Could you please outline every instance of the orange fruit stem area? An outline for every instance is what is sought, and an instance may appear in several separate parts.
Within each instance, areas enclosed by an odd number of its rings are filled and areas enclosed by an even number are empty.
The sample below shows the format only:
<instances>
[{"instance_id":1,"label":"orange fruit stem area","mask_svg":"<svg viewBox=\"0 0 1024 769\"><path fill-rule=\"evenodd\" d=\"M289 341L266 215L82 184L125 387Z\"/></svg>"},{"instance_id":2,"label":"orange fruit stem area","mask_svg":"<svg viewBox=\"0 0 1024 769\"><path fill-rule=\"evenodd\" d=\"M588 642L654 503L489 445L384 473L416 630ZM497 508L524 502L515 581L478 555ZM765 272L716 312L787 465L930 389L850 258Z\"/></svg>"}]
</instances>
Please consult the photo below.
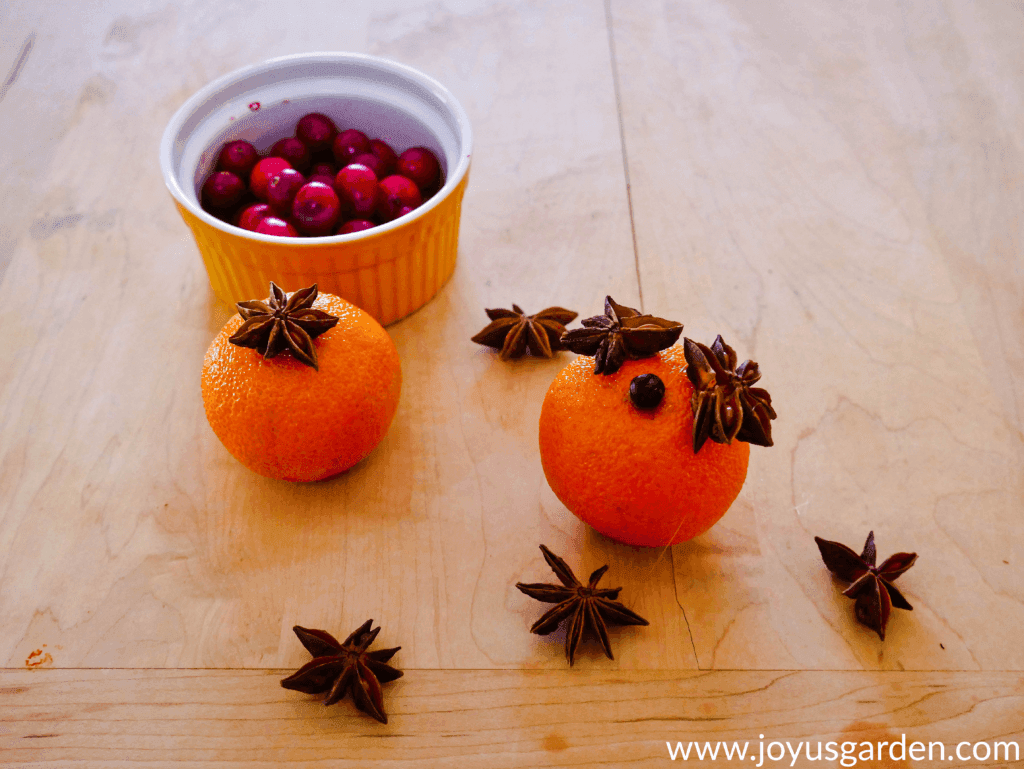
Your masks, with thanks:
<instances>
[{"instance_id":1,"label":"orange fruit stem area","mask_svg":"<svg viewBox=\"0 0 1024 769\"><path fill-rule=\"evenodd\" d=\"M615 374L594 375L594 358L579 356L561 371L548 390L541 411L539 430L540 455L546 479L557 497L575 515L601 533L628 545L653 547L679 544L705 532L724 515L743 487L749 459L749 444L734 440L730 445L708 441L696 455L693 450L692 385L687 377L683 346L676 345L645 359L626 361ZM629 394L630 382L640 374L654 374L664 382L665 392L660 404L649 410L634 407Z\"/></svg>"},{"instance_id":2,"label":"orange fruit stem area","mask_svg":"<svg viewBox=\"0 0 1024 769\"><path fill-rule=\"evenodd\" d=\"M231 344L228 339L244 321L238 314L230 318L206 352L201 379L202 395L207 418L215 434L238 461L261 476L290 481L317 481L345 471L367 456L385 435L395 413L401 389L401 371L398 353L386 331L367 313L335 295L320 293L312 307L338 317L337 325L314 339L320 370L307 366L285 351L267 360L256 350Z\"/></svg>"}]
</instances>

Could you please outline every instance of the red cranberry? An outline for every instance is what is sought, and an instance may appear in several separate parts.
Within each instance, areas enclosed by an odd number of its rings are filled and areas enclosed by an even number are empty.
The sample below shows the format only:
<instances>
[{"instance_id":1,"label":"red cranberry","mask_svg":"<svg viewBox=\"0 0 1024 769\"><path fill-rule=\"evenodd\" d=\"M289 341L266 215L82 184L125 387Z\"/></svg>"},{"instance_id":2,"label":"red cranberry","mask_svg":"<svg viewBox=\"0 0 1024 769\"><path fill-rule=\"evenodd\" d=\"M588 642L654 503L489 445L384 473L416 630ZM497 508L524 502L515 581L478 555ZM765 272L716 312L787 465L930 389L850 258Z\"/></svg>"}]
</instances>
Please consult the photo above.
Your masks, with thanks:
<instances>
[{"instance_id":1,"label":"red cranberry","mask_svg":"<svg viewBox=\"0 0 1024 769\"><path fill-rule=\"evenodd\" d=\"M288 161L294 169L301 171L305 170L310 166L311 156L310 151L302 140L294 137L289 137L280 140L274 144L271 149L270 156L282 158Z\"/></svg>"},{"instance_id":2,"label":"red cranberry","mask_svg":"<svg viewBox=\"0 0 1024 769\"><path fill-rule=\"evenodd\" d=\"M339 169L340 168L331 162L318 162L313 165L310 171L310 175L323 175L328 176L333 179Z\"/></svg>"},{"instance_id":3,"label":"red cranberry","mask_svg":"<svg viewBox=\"0 0 1024 769\"><path fill-rule=\"evenodd\" d=\"M636 376L630 381L629 396L634 405L640 409L649 410L658 406L662 401L665 391L665 386L662 380L655 374L648 373Z\"/></svg>"},{"instance_id":4,"label":"red cranberry","mask_svg":"<svg viewBox=\"0 0 1024 769\"><path fill-rule=\"evenodd\" d=\"M313 165L307 181L317 181L332 186L338 169L333 163L321 162Z\"/></svg>"},{"instance_id":5,"label":"red cranberry","mask_svg":"<svg viewBox=\"0 0 1024 769\"><path fill-rule=\"evenodd\" d=\"M396 218L400 218L413 211L416 207L406 206L402 206L399 210Z\"/></svg>"},{"instance_id":6,"label":"red cranberry","mask_svg":"<svg viewBox=\"0 0 1024 769\"><path fill-rule=\"evenodd\" d=\"M309 113L300 118L296 126L295 135L307 145L311 152L330 148L337 131L333 121L328 117L320 113Z\"/></svg>"},{"instance_id":7,"label":"red cranberry","mask_svg":"<svg viewBox=\"0 0 1024 769\"><path fill-rule=\"evenodd\" d=\"M271 206L278 212L287 214L291 210L291 206L297 192L307 181L300 172L291 168L285 168L269 179L267 190L267 199Z\"/></svg>"},{"instance_id":8,"label":"red cranberry","mask_svg":"<svg viewBox=\"0 0 1024 769\"><path fill-rule=\"evenodd\" d=\"M371 169L363 165L353 163L340 170L334 180L334 188L338 195L346 214L365 219L373 215L376 209L379 195L378 188L378 179Z\"/></svg>"},{"instance_id":9,"label":"red cranberry","mask_svg":"<svg viewBox=\"0 0 1024 769\"><path fill-rule=\"evenodd\" d=\"M334 177L326 174L313 174L305 181L317 181L322 184L326 184L330 187L334 187Z\"/></svg>"},{"instance_id":10,"label":"red cranberry","mask_svg":"<svg viewBox=\"0 0 1024 769\"><path fill-rule=\"evenodd\" d=\"M345 166L352 162L357 155L370 152L371 147L368 137L363 133L355 129L349 129L339 133L333 142L332 149L335 159L340 166Z\"/></svg>"},{"instance_id":11,"label":"red cranberry","mask_svg":"<svg viewBox=\"0 0 1024 769\"><path fill-rule=\"evenodd\" d=\"M253 167L259 159L258 153L254 146L245 140L237 140L226 143L221 150L218 157L217 166L219 170L230 171L243 179L247 178Z\"/></svg>"},{"instance_id":12,"label":"red cranberry","mask_svg":"<svg viewBox=\"0 0 1024 769\"><path fill-rule=\"evenodd\" d=\"M265 203L256 203L245 208L240 211L234 223L239 227L251 231L255 231L259 223L268 216L273 215L269 205Z\"/></svg>"},{"instance_id":13,"label":"red cranberry","mask_svg":"<svg viewBox=\"0 0 1024 769\"><path fill-rule=\"evenodd\" d=\"M398 159L396 154L386 142L379 140L372 140L370 143L370 152L378 158L383 165L378 173L378 177L382 178L393 173Z\"/></svg>"},{"instance_id":14,"label":"red cranberry","mask_svg":"<svg viewBox=\"0 0 1024 769\"><path fill-rule=\"evenodd\" d=\"M239 203L246 190L245 185L237 175L229 171L216 171L204 183L201 190L201 197L204 208L209 209L228 209Z\"/></svg>"},{"instance_id":15,"label":"red cranberry","mask_svg":"<svg viewBox=\"0 0 1024 769\"><path fill-rule=\"evenodd\" d=\"M398 158L396 172L410 179L422 190L433 189L440 179L440 165L436 157L430 150L423 147L413 147L403 152Z\"/></svg>"},{"instance_id":16,"label":"red cranberry","mask_svg":"<svg viewBox=\"0 0 1024 769\"><path fill-rule=\"evenodd\" d=\"M398 175L391 175L379 181L380 195L377 214L385 222L390 221L398 217L402 208L407 207L414 209L422 203L422 198L419 190L415 184L406 177Z\"/></svg>"},{"instance_id":17,"label":"red cranberry","mask_svg":"<svg viewBox=\"0 0 1024 769\"><path fill-rule=\"evenodd\" d=\"M250 189L259 200L266 202L268 185L272 178L286 168L292 168L286 159L272 157L262 159L254 166L250 176Z\"/></svg>"},{"instance_id":18,"label":"red cranberry","mask_svg":"<svg viewBox=\"0 0 1024 769\"><path fill-rule=\"evenodd\" d=\"M297 237L298 233L294 227L284 220L275 216L267 216L258 223L255 231L262 234L273 235L287 237Z\"/></svg>"},{"instance_id":19,"label":"red cranberry","mask_svg":"<svg viewBox=\"0 0 1024 769\"><path fill-rule=\"evenodd\" d=\"M356 219L345 222L335 232L336 235L347 234L358 232L373 228L376 226L374 222L366 219Z\"/></svg>"},{"instance_id":20,"label":"red cranberry","mask_svg":"<svg viewBox=\"0 0 1024 769\"><path fill-rule=\"evenodd\" d=\"M367 167L374 172L378 179L383 177L389 175L388 171L379 157L371 153L364 153L354 157L350 164L359 164Z\"/></svg>"},{"instance_id":21,"label":"red cranberry","mask_svg":"<svg viewBox=\"0 0 1024 769\"><path fill-rule=\"evenodd\" d=\"M319 174L315 175L311 175L307 180L307 182L314 181L328 185L333 187L334 183L334 176Z\"/></svg>"},{"instance_id":22,"label":"red cranberry","mask_svg":"<svg viewBox=\"0 0 1024 769\"><path fill-rule=\"evenodd\" d=\"M292 208L292 214L300 230L306 235L317 236L329 234L340 216L340 200L330 185L318 182L307 182L296 194Z\"/></svg>"}]
</instances>

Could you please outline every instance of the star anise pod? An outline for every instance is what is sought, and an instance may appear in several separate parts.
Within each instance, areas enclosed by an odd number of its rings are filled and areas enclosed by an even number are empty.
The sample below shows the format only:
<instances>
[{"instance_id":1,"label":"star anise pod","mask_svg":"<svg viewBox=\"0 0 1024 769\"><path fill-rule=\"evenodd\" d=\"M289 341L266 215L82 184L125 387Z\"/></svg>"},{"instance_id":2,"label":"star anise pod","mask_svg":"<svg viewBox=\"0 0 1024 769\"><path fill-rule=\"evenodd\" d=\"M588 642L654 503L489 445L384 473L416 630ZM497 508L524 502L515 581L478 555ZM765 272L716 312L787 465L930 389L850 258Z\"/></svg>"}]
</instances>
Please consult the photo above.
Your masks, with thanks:
<instances>
[{"instance_id":1,"label":"star anise pod","mask_svg":"<svg viewBox=\"0 0 1024 769\"><path fill-rule=\"evenodd\" d=\"M529 316L517 305L513 304L511 309L490 309L484 310L492 322L472 338L474 342L500 350L499 359L504 360L521 357L528 347L531 354L536 357L550 358L561 349L560 338L566 331L565 325L577 317L577 313L560 307L551 307Z\"/></svg>"},{"instance_id":2,"label":"star anise pod","mask_svg":"<svg viewBox=\"0 0 1024 769\"><path fill-rule=\"evenodd\" d=\"M565 332L560 339L564 347L579 354L595 357L595 374L611 374L617 371L626 359L639 359L648 357L675 344L682 332L683 324L649 315L641 314L638 310L617 304L609 295L605 300L605 314L580 321L585 328Z\"/></svg>"},{"instance_id":3,"label":"star anise pod","mask_svg":"<svg viewBox=\"0 0 1024 769\"><path fill-rule=\"evenodd\" d=\"M228 340L235 345L256 349L266 358L272 358L286 349L297 359L303 363L317 369L317 355L313 340L337 324L338 318L324 311L311 308L318 295L317 284L298 290L288 297L283 290L271 281L270 286L271 295L267 301L252 300L235 304L244 321Z\"/></svg>"},{"instance_id":4,"label":"star anise pod","mask_svg":"<svg viewBox=\"0 0 1024 769\"><path fill-rule=\"evenodd\" d=\"M293 629L300 641L314 658L293 674L281 681L282 687L310 694L328 693L323 704L330 705L340 701L349 691L357 708L383 723L387 723L387 716L384 711L381 685L401 677L404 673L386 664L401 647L367 652L367 648L373 643L381 628L372 629L372 618L359 627L341 644L328 632L295 626Z\"/></svg>"},{"instance_id":5,"label":"star anise pod","mask_svg":"<svg viewBox=\"0 0 1024 769\"><path fill-rule=\"evenodd\" d=\"M892 607L908 610L913 608L902 594L892 583L915 563L918 554L901 552L888 557L881 565L876 567L876 551L873 532L868 535L863 551L859 556L850 548L842 544L814 537L826 567L839 579L852 583L842 594L855 599L855 614L858 621L875 631L883 641Z\"/></svg>"},{"instance_id":6,"label":"star anise pod","mask_svg":"<svg viewBox=\"0 0 1024 769\"><path fill-rule=\"evenodd\" d=\"M694 452L698 452L709 437L717 443L730 443L734 439L762 446L772 446L771 421L777 417L771 403L771 396L765 389L752 387L761 377L757 363L748 359L738 366L736 352L718 335L711 348L684 337L684 353L687 363L687 375L695 390L690 401L694 416L693 444Z\"/></svg>"},{"instance_id":7,"label":"star anise pod","mask_svg":"<svg viewBox=\"0 0 1024 769\"><path fill-rule=\"evenodd\" d=\"M539 546L545 559L563 585L517 583L516 587L525 594L539 601L557 604L533 624L531 632L540 635L547 635L554 631L564 619L568 621L565 643L567 661L572 667L577 648L587 629L599 639L607 658L614 659L607 632L607 625L649 625L648 621L615 600L622 588L599 589L595 586L609 567L603 566L592 573L586 586L582 585L562 558L554 555L545 545Z\"/></svg>"}]
</instances>

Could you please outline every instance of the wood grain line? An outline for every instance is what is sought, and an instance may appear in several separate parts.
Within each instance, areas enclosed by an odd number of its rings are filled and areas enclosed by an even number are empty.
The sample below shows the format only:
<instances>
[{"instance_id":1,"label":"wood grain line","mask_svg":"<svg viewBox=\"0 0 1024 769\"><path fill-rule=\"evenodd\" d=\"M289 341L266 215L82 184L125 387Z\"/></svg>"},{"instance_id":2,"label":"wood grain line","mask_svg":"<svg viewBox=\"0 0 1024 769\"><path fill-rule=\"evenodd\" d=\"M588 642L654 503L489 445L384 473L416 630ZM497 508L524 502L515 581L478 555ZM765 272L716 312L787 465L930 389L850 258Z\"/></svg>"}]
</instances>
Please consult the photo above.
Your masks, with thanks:
<instances>
[{"instance_id":1,"label":"wood grain line","mask_svg":"<svg viewBox=\"0 0 1024 769\"><path fill-rule=\"evenodd\" d=\"M639 297L639 308L641 312L645 312L639 257L636 232L627 148L620 90L620 82L616 57L613 22L610 4L610 0L605 0L604 5L607 29L610 61L616 105L616 109L620 140L623 169L630 225L637 284Z\"/></svg>"},{"instance_id":2,"label":"wood grain line","mask_svg":"<svg viewBox=\"0 0 1024 769\"><path fill-rule=\"evenodd\" d=\"M27 60L35 41L36 33L33 31L28 34L20 49L18 56L3 83L0 87L0 101L2 101L10 88L18 78Z\"/></svg>"},{"instance_id":3,"label":"wood grain line","mask_svg":"<svg viewBox=\"0 0 1024 769\"><path fill-rule=\"evenodd\" d=\"M287 671L81 671L0 671L0 711L0 760L6 763L93 766L116 761L121 766L248 766L255 761L302 766L404 766L431 767L650 766L666 761L666 742L746 742L756 754L759 741L824 742L938 741L950 748L960 741L1024 743L1024 675L987 673L802 672L500 671L416 671L384 689L390 722L384 726L359 714L348 700L326 709L317 698L280 689L277 678Z\"/></svg>"}]
</instances>

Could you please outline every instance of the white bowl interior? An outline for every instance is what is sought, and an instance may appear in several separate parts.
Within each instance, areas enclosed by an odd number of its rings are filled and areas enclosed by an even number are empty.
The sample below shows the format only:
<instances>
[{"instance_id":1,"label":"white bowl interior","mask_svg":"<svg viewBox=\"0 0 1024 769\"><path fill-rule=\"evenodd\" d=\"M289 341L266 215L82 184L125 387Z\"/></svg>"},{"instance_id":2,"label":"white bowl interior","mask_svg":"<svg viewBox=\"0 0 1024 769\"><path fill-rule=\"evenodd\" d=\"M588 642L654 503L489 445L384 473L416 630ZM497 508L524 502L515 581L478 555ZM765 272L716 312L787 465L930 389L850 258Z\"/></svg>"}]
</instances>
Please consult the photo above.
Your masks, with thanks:
<instances>
[{"instance_id":1,"label":"white bowl interior","mask_svg":"<svg viewBox=\"0 0 1024 769\"><path fill-rule=\"evenodd\" d=\"M413 146L426 146L439 157L445 176L445 187L457 183L468 166L471 136L467 117L452 95L436 81L406 66L367 55L326 53L284 57L243 69L210 83L188 100L169 122L161 146L161 163L170 191L199 211L198 192L225 141L245 139L263 153L279 139L293 135L298 119L311 111L329 115L341 131L352 127L366 133L370 139L383 139L398 153Z\"/></svg>"}]
</instances>

